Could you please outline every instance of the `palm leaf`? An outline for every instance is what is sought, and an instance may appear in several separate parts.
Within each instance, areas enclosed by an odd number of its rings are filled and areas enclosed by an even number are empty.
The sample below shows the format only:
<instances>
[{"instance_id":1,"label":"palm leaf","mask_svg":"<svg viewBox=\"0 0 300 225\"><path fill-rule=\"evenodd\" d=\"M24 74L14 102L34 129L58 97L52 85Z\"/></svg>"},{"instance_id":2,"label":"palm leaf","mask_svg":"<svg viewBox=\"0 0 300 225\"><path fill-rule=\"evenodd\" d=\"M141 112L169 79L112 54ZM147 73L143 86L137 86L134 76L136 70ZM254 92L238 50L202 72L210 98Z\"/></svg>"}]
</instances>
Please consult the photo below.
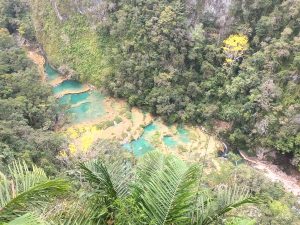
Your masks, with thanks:
<instances>
[{"instance_id":1,"label":"palm leaf","mask_svg":"<svg viewBox=\"0 0 300 225\"><path fill-rule=\"evenodd\" d=\"M226 213L243 205L249 203L259 203L259 198L252 196L247 188L241 187L236 186L232 187L225 185L220 185L215 192L215 197L210 197L202 193L198 195L198 197L195 207L194 205L194 210L192 220L192 224L203 225L207 225L212 223L219 219L220 217L225 215Z\"/></svg>"},{"instance_id":2,"label":"palm leaf","mask_svg":"<svg viewBox=\"0 0 300 225\"><path fill-rule=\"evenodd\" d=\"M22 216L18 217L12 221L11 221L7 223L2 224L4 225L47 225L47 223L38 217L31 213L27 213Z\"/></svg>"},{"instance_id":3,"label":"palm leaf","mask_svg":"<svg viewBox=\"0 0 300 225\"><path fill-rule=\"evenodd\" d=\"M107 165L105 163L98 160L95 160L84 164L80 164L81 169L84 171L84 176L94 187L99 194L110 199L115 199L119 197L123 197L127 195L129 191L129 185L132 175L131 164L126 161L117 161Z\"/></svg>"},{"instance_id":4,"label":"palm leaf","mask_svg":"<svg viewBox=\"0 0 300 225\"><path fill-rule=\"evenodd\" d=\"M15 218L18 216L28 212L30 206L41 206L42 203L47 202L53 197L59 195L63 193L69 189L69 184L65 181L60 179L50 180L48 179L43 170L34 166L33 167L32 172L25 163L18 162L14 162L11 168L9 168L10 172L10 177L1 176L0 185L0 221L4 222Z\"/></svg>"},{"instance_id":5,"label":"palm leaf","mask_svg":"<svg viewBox=\"0 0 300 225\"><path fill-rule=\"evenodd\" d=\"M186 224L188 220L188 214L195 192L197 184L197 178L199 174L199 167L195 165L187 166L185 163L174 156L166 156L157 152L152 152L143 157L141 164L138 167L138 179L135 192L139 196L138 201L141 207L148 218L148 224L153 223L158 225L163 224Z\"/></svg>"},{"instance_id":6,"label":"palm leaf","mask_svg":"<svg viewBox=\"0 0 300 225\"><path fill-rule=\"evenodd\" d=\"M85 179L90 182L90 183L94 189L90 198L91 200L92 209L91 212L87 212L93 214L94 221L98 222L103 220L106 221L113 220L115 213L116 209L113 205L116 199L124 197L128 195L129 191L129 183L131 182L132 174L131 165L130 161L116 161L106 165L105 163L98 160L96 160L84 164L80 164L81 169L83 169ZM78 218L75 220L78 221Z\"/></svg>"},{"instance_id":7,"label":"palm leaf","mask_svg":"<svg viewBox=\"0 0 300 225\"><path fill-rule=\"evenodd\" d=\"M71 212L71 210L70 210L66 212L65 211L66 215L56 215L56 216L51 223L51 224L56 225L101 225L105 224L105 221L99 216L100 212L98 210L98 206L92 207L86 205L86 209L81 206L73 207Z\"/></svg>"}]
</instances>

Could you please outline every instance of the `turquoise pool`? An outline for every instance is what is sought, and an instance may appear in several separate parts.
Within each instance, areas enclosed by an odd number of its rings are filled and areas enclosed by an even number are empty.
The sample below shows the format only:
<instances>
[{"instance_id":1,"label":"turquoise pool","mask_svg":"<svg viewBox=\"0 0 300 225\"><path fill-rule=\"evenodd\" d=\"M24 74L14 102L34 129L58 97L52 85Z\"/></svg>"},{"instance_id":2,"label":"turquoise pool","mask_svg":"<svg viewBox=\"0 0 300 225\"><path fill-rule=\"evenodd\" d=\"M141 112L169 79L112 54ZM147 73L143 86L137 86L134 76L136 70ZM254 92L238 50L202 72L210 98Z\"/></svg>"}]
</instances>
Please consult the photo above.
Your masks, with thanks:
<instances>
[{"instance_id":1,"label":"turquoise pool","mask_svg":"<svg viewBox=\"0 0 300 225\"><path fill-rule=\"evenodd\" d=\"M59 98L58 102L61 107L61 110L69 116L71 120L71 123L77 123L84 122L95 119L105 114L104 103L103 101L105 97L100 92L94 91L88 91L83 93L71 94L67 94ZM54 94L58 94L62 93L66 91L78 91L82 90L83 86L81 83L75 80L65 80L60 84L52 89ZM47 63L45 66L45 71L47 76L50 81L55 79L59 77L59 73L55 70Z\"/></svg>"},{"instance_id":2,"label":"turquoise pool","mask_svg":"<svg viewBox=\"0 0 300 225\"><path fill-rule=\"evenodd\" d=\"M151 124L145 127L144 128L144 134L145 134L156 131L158 130L157 126L153 123L151 123Z\"/></svg>"},{"instance_id":3,"label":"turquoise pool","mask_svg":"<svg viewBox=\"0 0 300 225\"><path fill-rule=\"evenodd\" d=\"M61 92L68 91L80 91L83 87L83 86L80 82L73 80L66 80L64 81L55 87L53 89L53 93L56 94L63 93Z\"/></svg>"},{"instance_id":4,"label":"turquoise pool","mask_svg":"<svg viewBox=\"0 0 300 225\"><path fill-rule=\"evenodd\" d=\"M158 126L153 123L144 128L144 132L142 136L136 140L133 141L122 146L127 150L133 152L135 156L139 157L150 151L154 150L154 148L150 142L148 140L159 130ZM162 140L165 146L170 149L173 149L177 147L179 143L181 143L186 144L190 142L189 136L189 132L181 126L177 126L177 133L174 137L172 136L163 136Z\"/></svg>"},{"instance_id":5,"label":"turquoise pool","mask_svg":"<svg viewBox=\"0 0 300 225\"><path fill-rule=\"evenodd\" d=\"M142 136L136 140L133 141L122 146L125 148L125 149L134 153L134 155L138 157L143 155L150 151L154 150L154 148L151 143L147 140L146 141L146 137L148 137L155 133L158 129L156 125L152 123L153 124L147 125L149 126L144 127L144 132Z\"/></svg>"},{"instance_id":6,"label":"turquoise pool","mask_svg":"<svg viewBox=\"0 0 300 225\"><path fill-rule=\"evenodd\" d=\"M189 132L181 126L180 126L176 128L178 129L177 130L179 137L180 141L182 141L184 143L189 143L190 141L189 136Z\"/></svg>"},{"instance_id":7,"label":"turquoise pool","mask_svg":"<svg viewBox=\"0 0 300 225\"><path fill-rule=\"evenodd\" d=\"M53 80L59 77L59 73L54 69L50 66L51 65L47 63L46 65L45 63L45 72L47 76L48 80L52 81Z\"/></svg>"},{"instance_id":8,"label":"turquoise pool","mask_svg":"<svg viewBox=\"0 0 300 225\"><path fill-rule=\"evenodd\" d=\"M86 92L74 94L67 94L63 96L59 99L59 104L64 112L71 117L71 123L79 123L97 119L105 114L104 102L105 96L99 92L93 90ZM127 150L133 152L135 156L139 157L150 151L154 150L154 146L148 141L155 135L159 128L154 122L144 128L144 131L142 136L135 140L122 146ZM190 142L189 136L189 132L182 127L184 126L177 126L177 134L174 136L164 136L162 140L165 146L171 149L176 148L179 143L186 143ZM79 91L84 87L81 83L75 80L66 80L62 82L62 83L55 87L53 87L53 93L58 94L67 91ZM59 77L59 73L55 70L47 63L45 66L45 71L47 74L48 80L53 80Z\"/></svg>"},{"instance_id":9,"label":"turquoise pool","mask_svg":"<svg viewBox=\"0 0 300 225\"><path fill-rule=\"evenodd\" d=\"M173 148L177 147L178 144L177 141L175 141L173 137L169 136L164 136L163 138L163 142L167 147L172 149Z\"/></svg>"},{"instance_id":10,"label":"turquoise pool","mask_svg":"<svg viewBox=\"0 0 300 225\"><path fill-rule=\"evenodd\" d=\"M66 96L63 96L60 100L60 104L63 105L67 105L71 107L66 111L66 113L70 115L72 123L76 123L85 122L96 119L104 115L105 113L104 102L103 104L104 97L101 93L94 91L89 91L91 92L86 92L78 94L70 94Z\"/></svg>"},{"instance_id":11,"label":"turquoise pool","mask_svg":"<svg viewBox=\"0 0 300 225\"><path fill-rule=\"evenodd\" d=\"M134 155L138 157L143 155L147 153L148 152L152 151L154 148L151 144L151 143L146 140L146 139L142 136L136 140L131 142L124 145L122 146L127 150L133 152Z\"/></svg>"},{"instance_id":12,"label":"turquoise pool","mask_svg":"<svg viewBox=\"0 0 300 225\"><path fill-rule=\"evenodd\" d=\"M62 96L59 100L59 104L62 105L68 105L77 104L83 101L87 100L90 95L90 93L89 92L85 92L83 93L73 94L69 94Z\"/></svg>"}]
</instances>

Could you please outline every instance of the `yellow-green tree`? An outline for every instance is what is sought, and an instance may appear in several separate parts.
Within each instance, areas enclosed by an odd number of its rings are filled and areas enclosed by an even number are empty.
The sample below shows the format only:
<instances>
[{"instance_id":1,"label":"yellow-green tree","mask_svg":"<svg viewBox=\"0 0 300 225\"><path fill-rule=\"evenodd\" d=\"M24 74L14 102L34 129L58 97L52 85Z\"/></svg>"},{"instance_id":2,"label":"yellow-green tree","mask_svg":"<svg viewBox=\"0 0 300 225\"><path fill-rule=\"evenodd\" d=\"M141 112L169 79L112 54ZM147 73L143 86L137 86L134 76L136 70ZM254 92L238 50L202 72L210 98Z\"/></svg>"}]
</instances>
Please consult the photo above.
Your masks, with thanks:
<instances>
[{"instance_id":1,"label":"yellow-green tree","mask_svg":"<svg viewBox=\"0 0 300 225\"><path fill-rule=\"evenodd\" d=\"M246 35L240 34L233 34L235 35L230 35L228 38L223 41L224 46L223 49L227 56L226 61L227 63L231 63L238 58L242 56L245 51L249 48L248 38Z\"/></svg>"}]
</instances>

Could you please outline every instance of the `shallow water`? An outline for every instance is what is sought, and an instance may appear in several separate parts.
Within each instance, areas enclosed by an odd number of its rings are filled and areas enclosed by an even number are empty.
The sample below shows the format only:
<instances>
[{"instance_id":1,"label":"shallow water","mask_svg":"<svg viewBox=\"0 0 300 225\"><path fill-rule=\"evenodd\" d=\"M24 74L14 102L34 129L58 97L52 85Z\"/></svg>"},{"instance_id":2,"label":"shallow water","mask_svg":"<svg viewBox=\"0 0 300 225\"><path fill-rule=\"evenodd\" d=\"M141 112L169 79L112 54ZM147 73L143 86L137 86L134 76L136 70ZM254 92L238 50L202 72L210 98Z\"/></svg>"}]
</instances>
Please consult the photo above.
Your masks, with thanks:
<instances>
[{"instance_id":1,"label":"shallow water","mask_svg":"<svg viewBox=\"0 0 300 225\"><path fill-rule=\"evenodd\" d=\"M63 105L67 105L78 104L80 102L87 100L87 99L90 95L90 93L88 92L82 92L84 93L73 94L69 94L62 96L59 100L59 104Z\"/></svg>"},{"instance_id":2,"label":"shallow water","mask_svg":"<svg viewBox=\"0 0 300 225\"><path fill-rule=\"evenodd\" d=\"M72 107L66 111L69 115L71 118L72 123L77 123L82 122L86 120L90 119L89 116L89 111L91 107L91 103L90 102L86 102L79 105L80 106Z\"/></svg>"},{"instance_id":3,"label":"shallow water","mask_svg":"<svg viewBox=\"0 0 300 225\"><path fill-rule=\"evenodd\" d=\"M46 65L45 63L45 72L49 81L55 80L55 79L59 77L59 73L54 69L50 66L51 65L47 63Z\"/></svg>"},{"instance_id":4,"label":"shallow water","mask_svg":"<svg viewBox=\"0 0 300 225\"><path fill-rule=\"evenodd\" d=\"M100 93L95 91L89 91L91 92L86 92L78 94L71 94L63 96L60 100L60 104L63 105L67 105L71 107L65 112L71 117L71 121L73 124L76 123L87 122L98 118L104 115L105 114L105 110L103 101L105 97Z\"/></svg>"},{"instance_id":5,"label":"shallow water","mask_svg":"<svg viewBox=\"0 0 300 225\"><path fill-rule=\"evenodd\" d=\"M142 136L136 140L131 142L124 145L122 146L127 150L133 152L134 155L138 157L143 155L147 153L148 152L152 151L154 148L149 141L148 141L143 137L145 136Z\"/></svg>"},{"instance_id":6,"label":"shallow water","mask_svg":"<svg viewBox=\"0 0 300 225\"><path fill-rule=\"evenodd\" d=\"M76 123L87 122L91 120L97 119L105 114L104 103L103 101L105 97L100 92L94 91L87 91L82 93L70 94L63 95L58 101L61 106L61 110L62 110L71 118L71 123L75 124ZM75 80L65 80L57 86L52 89L54 94L58 94L63 93L67 91L78 91L82 90L83 86L81 83ZM48 64L45 65L45 70L48 80L53 80L59 77L59 73Z\"/></svg>"},{"instance_id":7,"label":"shallow water","mask_svg":"<svg viewBox=\"0 0 300 225\"><path fill-rule=\"evenodd\" d=\"M167 147L173 149L171 148L176 148L178 144L177 141L175 141L173 137L169 136L164 136L163 138L163 142Z\"/></svg>"},{"instance_id":8,"label":"shallow water","mask_svg":"<svg viewBox=\"0 0 300 225\"><path fill-rule=\"evenodd\" d=\"M151 137L156 134L157 131L159 131L159 127L153 123L144 128L144 132L142 136L136 140L133 141L122 146L126 149L133 152L136 156L141 156L146 153L154 149L153 145L147 140L151 140ZM189 136L189 132L181 126L180 126L178 127L177 128L177 135L173 137L174 136L163 136L162 140L165 146L170 149L173 149L177 147L179 143L186 144L190 142Z\"/></svg>"},{"instance_id":9,"label":"shallow water","mask_svg":"<svg viewBox=\"0 0 300 225\"><path fill-rule=\"evenodd\" d=\"M181 126L180 125L177 129L178 134L181 142L185 143L189 143L190 141L189 136L189 132Z\"/></svg>"},{"instance_id":10,"label":"shallow water","mask_svg":"<svg viewBox=\"0 0 300 225\"><path fill-rule=\"evenodd\" d=\"M55 87L53 89L53 93L56 94L63 93L65 91L78 91L82 90L83 86L80 82L73 80L66 80L64 81Z\"/></svg>"},{"instance_id":11,"label":"shallow water","mask_svg":"<svg viewBox=\"0 0 300 225\"><path fill-rule=\"evenodd\" d=\"M138 157L143 155L152 150L154 150L154 148L151 143L146 139L152 136L158 129L158 127L154 124L153 123L145 127L144 128L144 132L142 136L136 140L133 141L122 146L125 148L125 149L134 153L134 155Z\"/></svg>"},{"instance_id":12,"label":"shallow water","mask_svg":"<svg viewBox=\"0 0 300 225\"><path fill-rule=\"evenodd\" d=\"M59 103L62 107L61 108L70 118L73 124L90 121L99 118L105 114L104 102L105 96L98 92L94 90L75 94L67 94L63 96L59 99ZM144 131L141 137L131 142L122 146L126 149L133 152L135 156L139 157L150 151L154 150L154 146L148 141L159 131L159 127L154 123L152 123L145 127L144 126ZM170 149L177 148L178 142L187 143L189 142L189 133L181 126L177 128L177 135L173 137L174 136L164 136L162 139L163 143ZM63 93L67 91L78 91L82 90L83 86L81 83L75 80L65 80L57 86L53 88L53 93L57 95L58 94ZM52 68L49 64L45 64L45 69L48 80L53 80L58 78L59 76L58 72Z\"/></svg>"},{"instance_id":13,"label":"shallow water","mask_svg":"<svg viewBox=\"0 0 300 225\"><path fill-rule=\"evenodd\" d=\"M157 131L158 127L153 123L151 123L151 124L145 127L144 126L144 131L147 135L147 133Z\"/></svg>"}]
</instances>

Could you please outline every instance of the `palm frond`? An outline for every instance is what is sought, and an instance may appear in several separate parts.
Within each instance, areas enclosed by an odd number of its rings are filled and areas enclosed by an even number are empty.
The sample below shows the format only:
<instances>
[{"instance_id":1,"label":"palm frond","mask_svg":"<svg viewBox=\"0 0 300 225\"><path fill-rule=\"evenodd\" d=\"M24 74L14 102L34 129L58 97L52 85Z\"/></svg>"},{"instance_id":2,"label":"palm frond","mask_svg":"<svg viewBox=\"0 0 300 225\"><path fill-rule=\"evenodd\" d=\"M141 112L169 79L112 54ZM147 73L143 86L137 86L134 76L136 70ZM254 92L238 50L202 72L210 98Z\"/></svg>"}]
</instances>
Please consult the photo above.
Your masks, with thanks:
<instances>
[{"instance_id":1,"label":"palm frond","mask_svg":"<svg viewBox=\"0 0 300 225\"><path fill-rule=\"evenodd\" d=\"M47 220L52 225L101 225L105 224L106 220L101 215L106 214L105 207L100 206L89 199L84 199L77 199L77 203L76 201L75 205L73 201L65 203L62 203L62 207L58 207L60 208L46 213L49 215L44 215Z\"/></svg>"},{"instance_id":2,"label":"palm frond","mask_svg":"<svg viewBox=\"0 0 300 225\"><path fill-rule=\"evenodd\" d=\"M101 195L110 199L115 199L118 197L123 197L127 195L129 190L129 184L131 179L132 173L131 164L126 161L117 161L107 165L105 163L98 160L95 160L84 164L80 164L81 169L84 171L84 175L85 179L91 183L94 187L97 193Z\"/></svg>"},{"instance_id":3,"label":"palm frond","mask_svg":"<svg viewBox=\"0 0 300 225\"><path fill-rule=\"evenodd\" d=\"M3 175L0 184L0 207L2 208L7 204L20 193L25 192L36 184L43 181L47 180L47 177L43 171L43 170L38 168L34 166L32 171L29 171L28 166L23 162L22 164L20 161L16 161L9 167L10 175L11 179Z\"/></svg>"},{"instance_id":4,"label":"palm frond","mask_svg":"<svg viewBox=\"0 0 300 225\"><path fill-rule=\"evenodd\" d=\"M129 183L131 182L132 172L131 165L130 161L123 160L119 160L106 164L100 160L97 160L79 165L84 172L84 176L86 180L90 183L94 190L92 190L90 197L90 204L92 205L92 209L89 213L93 213L93 221L97 223L100 221L106 221L113 220L116 211L113 205L118 198L122 198L128 195L129 191ZM81 224L77 222L83 218L83 217L79 218L76 218L77 223Z\"/></svg>"},{"instance_id":5,"label":"palm frond","mask_svg":"<svg viewBox=\"0 0 300 225\"><path fill-rule=\"evenodd\" d=\"M158 225L163 224L185 224L188 220L188 214L195 192L197 184L197 178L199 174L199 167L195 165L188 166L181 160L173 156L166 156L158 152L152 152L143 157L139 166L137 174L138 178L135 194L140 196L138 199L139 204L148 218L148 223L153 223Z\"/></svg>"},{"instance_id":6,"label":"palm frond","mask_svg":"<svg viewBox=\"0 0 300 225\"><path fill-rule=\"evenodd\" d=\"M220 185L215 191L215 196L211 197L204 194L199 194L193 213L192 224L203 225L207 225L212 223L228 212L241 206L248 203L259 203L259 198L252 196L247 188L235 186L231 187L227 185Z\"/></svg>"},{"instance_id":7,"label":"palm frond","mask_svg":"<svg viewBox=\"0 0 300 225\"><path fill-rule=\"evenodd\" d=\"M48 202L52 197L57 196L65 192L70 188L69 183L61 179L49 180L43 170L34 166L32 170L29 170L28 166L24 163L18 162L14 162L10 170L10 176L2 176L0 183L0 221L4 222L15 218L18 216L28 212L30 206L40 206L44 202Z\"/></svg>"},{"instance_id":8,"label":"palm frond","mask_svg":"<svg viewBox=\"0 0 300 225\"><path fill-rule=\"evenodd\" d=\"M31 213L27 213L7 223L4 223L4 225L47 225L47 223L40 218Z\"/></svg>"}]
</instances>

